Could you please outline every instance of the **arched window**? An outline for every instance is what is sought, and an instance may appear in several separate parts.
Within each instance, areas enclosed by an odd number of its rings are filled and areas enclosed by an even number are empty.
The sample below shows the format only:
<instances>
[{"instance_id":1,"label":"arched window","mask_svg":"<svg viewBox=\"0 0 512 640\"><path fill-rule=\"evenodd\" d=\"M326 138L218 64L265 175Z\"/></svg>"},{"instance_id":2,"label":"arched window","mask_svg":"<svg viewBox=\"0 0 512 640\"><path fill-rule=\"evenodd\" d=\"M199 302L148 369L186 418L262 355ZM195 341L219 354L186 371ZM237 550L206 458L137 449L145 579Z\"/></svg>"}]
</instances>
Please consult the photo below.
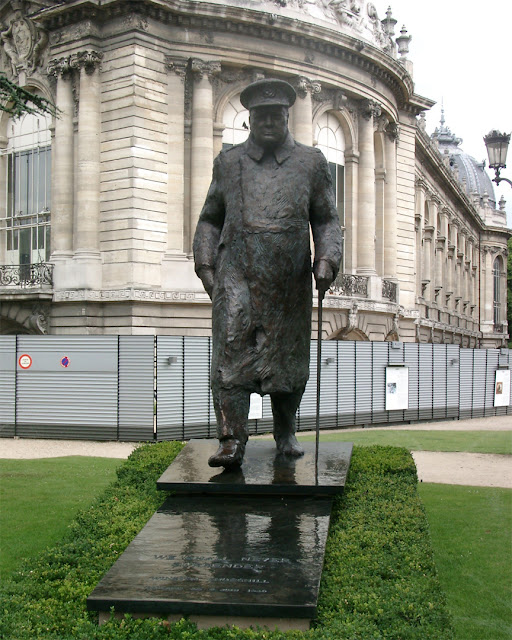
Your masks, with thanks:
<instances>
[{"instance_id":1,"label":"arched window","mask_svg":"<svg viewBox=\"0 0 512 640\"><path fill-rule=\"evenodd\" d=\"M494 261L493 266L493 321L496 328L501 324L501 299L500 292L501 278L502 264L501 257L498 256Z\"/></svg>"},{"instance_id":2,"label":"arched window","mask_svg":"<svg viewBox=\"0 0 512 640\"><path fill-rule=\"evenodd\" d=\"M344 171L344 162L345 138L339 121L336 116L331 113L327 112L320 116L317 122L315 137L318 147L324 154L328 162L331 173L336 199L336 204L338 211L341 226L345 228L345 215L344 196L345 192Z\"/></svg>"},{"instance_id":3,"label":"arched window","mask_svg":"<svg viewBox=\"0 0 512 640\"><path fill-rule=\"evenodd\" d=\"M249 111L242 106L240 102L239 96L234 96L229 102L224 111L223 118L223 123L225 126L222 139L223 149L243 142L247 139L249 132Z\"/></svg>"},{"instance_id":4,"label":"arched window","mask_svg":"<svg viewBox=\"0 0 512 640\"><path fill-rule=\"evenodd\" d=\"M40 115L26 114L19 119L9 119L7 133L8 137L7 156L7 205L6 209L7 245L7 262L14 265L25 265L48 261L50 256L50 201L51 193L50 184L51 180L50 115Z\"/></svg>"}]
</instances>

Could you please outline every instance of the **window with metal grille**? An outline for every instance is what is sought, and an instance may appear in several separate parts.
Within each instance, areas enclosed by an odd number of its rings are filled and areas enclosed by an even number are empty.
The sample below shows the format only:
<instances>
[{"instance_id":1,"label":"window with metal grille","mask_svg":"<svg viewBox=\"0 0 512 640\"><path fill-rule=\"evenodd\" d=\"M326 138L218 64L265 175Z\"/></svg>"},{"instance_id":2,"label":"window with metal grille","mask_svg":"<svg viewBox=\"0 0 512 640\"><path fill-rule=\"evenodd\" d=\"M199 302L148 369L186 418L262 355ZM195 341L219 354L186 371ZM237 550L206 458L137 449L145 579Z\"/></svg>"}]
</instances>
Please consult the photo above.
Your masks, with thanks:
<instances>
[{"instance_id":1,"label":"window with metal grille","mask_svg":"<svg viewBox=\"0 0 512 640\"><path fill-rule=\"evenodd\" d=\"M316 127L315 138L317 146L324 154L328 162L331 173L336 200L336 204L342 228L345 229L345 200L344 161L345 139L340 122L336 116L330 112L326 112L319 117ZM340 270L344 272L344 259ZM343 245L343 256L345 254Z\"/></svg>"},{"instance_id":2,"label":"window with metal grille","mask_svg":"<svg viewBox=\"0 0 512 640\"><path fill-rule=\"evenodd\" d=\"M494 261L493 266L493 321L495 326L500 325L501 321L501 306L500 289L500 285L502 266L501 257L498 256Z\"/></svg>"},{"instance_id":3,"label":"window with metal grille","mask_svg":"<svg viewBox=\"0 0 512 640\"><path fill-rule=\"evenodd\" d=\"M14 265L26 265L48 261L50 256L51 151L50 146L50 116L27 114L20 118L8 120L7 170L6 236L7 262Z\"/></svg>"}]
</instances>

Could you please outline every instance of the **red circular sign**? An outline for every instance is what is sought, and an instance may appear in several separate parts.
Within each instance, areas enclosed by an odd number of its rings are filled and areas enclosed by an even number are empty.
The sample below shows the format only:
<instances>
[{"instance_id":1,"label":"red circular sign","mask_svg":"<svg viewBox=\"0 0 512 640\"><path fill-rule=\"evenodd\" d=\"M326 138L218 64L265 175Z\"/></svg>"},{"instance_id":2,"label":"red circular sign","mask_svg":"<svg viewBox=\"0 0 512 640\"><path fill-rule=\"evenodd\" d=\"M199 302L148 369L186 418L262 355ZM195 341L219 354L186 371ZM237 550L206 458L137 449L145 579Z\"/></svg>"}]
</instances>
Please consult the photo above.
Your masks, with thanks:
<instances>
[{"instance_id":1,"label":"red circular sign","mask_svg":"<svg viewBox=\"0 0 512 640\"><path fill-rule=\"evenodd\" d=\"M26 354L21 354L18 360L19 367L26 370L30 368L32 364L32 359L30 355Z\"/></svg>"},{"instance_id":2,"label":"red circular sign","mask_svg":"<svg viewBox=\"0 0 512 640\"><path fill-rule=\"evenodd\" d=\"M70 362L69 358L66 356L65 356L61 358L60 363L62 367L66 368L69 366Z\"/></svg>"}]
</instances>

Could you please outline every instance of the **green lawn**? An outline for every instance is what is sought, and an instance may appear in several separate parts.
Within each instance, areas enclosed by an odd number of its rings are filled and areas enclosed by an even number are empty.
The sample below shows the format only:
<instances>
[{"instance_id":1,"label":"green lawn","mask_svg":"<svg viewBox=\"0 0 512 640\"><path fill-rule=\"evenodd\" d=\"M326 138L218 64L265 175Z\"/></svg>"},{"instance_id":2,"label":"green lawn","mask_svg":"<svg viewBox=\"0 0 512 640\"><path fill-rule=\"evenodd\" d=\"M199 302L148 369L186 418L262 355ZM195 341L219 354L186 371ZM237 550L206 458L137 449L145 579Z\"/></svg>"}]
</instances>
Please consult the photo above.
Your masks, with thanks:
<instances>
[{"instance_id":1,"label":"green lawn","mask_svg":"<svg viewBox=\"0 0 512 640\"><path fill-rule=\"evenodd\" d=\"M439 431L379 430L369 428L347 432L337 432L321 431L320 436L320 442L347 441L359 445L399 446L407 448L412 451L455 451L477 453L512 454L512 431ZM312 435L299 435L299 440L312 441L316 438Z\"/></svg>"},{"instance_id":2,"label":"green lawn","mask_svg":"<svg viewBox=\"0 0 512 640\"><path fill-rule=\"evenodd\" d=\"M453 618L457 640L511 640L512 633L512 490L507 489L454 486L420 483L419 492L427 513L435 559L441 583L447 597L448 606Z\"/></svg>"},{"instance_id":3,"label":"green lawn","mask_svg":"<svg viewBox=\"0 0 512 640\"><path fill-rule=\"evenodd\" d=\"M62 536L78 511L91 503L95 498L115 477L115 471L123 461L115 459L79 456L36 460L0 460L0 576L5 576L14 568L20 559L33 557L46 547L56 543Z\"/></svg>"},{"instance_id":4,"label":"green lawn","mask_svg":"<svg viewBox=\"0 0 512 640\"><path fill-rule=\"evenodd\" d=\"M510 535L512 528L512 490L453 486L421 483L419 491L427 512L437 567L454 621L458 640L510 640L512 636L512 543ZM22 557L32 557L45 547L58 541L78 510L88 505L114 478L116 469L123 461L103 458L68 457L39 460L0 460L1 485L0 572L6 576ZM470 432L448 431L443 432L380 430L365 429L357 432L321 433L321 441L343 440L361 444L396 445L415 450L463 451L494 453L511 453L512 433L492 431Z\"/></svg>"}]
</instances>

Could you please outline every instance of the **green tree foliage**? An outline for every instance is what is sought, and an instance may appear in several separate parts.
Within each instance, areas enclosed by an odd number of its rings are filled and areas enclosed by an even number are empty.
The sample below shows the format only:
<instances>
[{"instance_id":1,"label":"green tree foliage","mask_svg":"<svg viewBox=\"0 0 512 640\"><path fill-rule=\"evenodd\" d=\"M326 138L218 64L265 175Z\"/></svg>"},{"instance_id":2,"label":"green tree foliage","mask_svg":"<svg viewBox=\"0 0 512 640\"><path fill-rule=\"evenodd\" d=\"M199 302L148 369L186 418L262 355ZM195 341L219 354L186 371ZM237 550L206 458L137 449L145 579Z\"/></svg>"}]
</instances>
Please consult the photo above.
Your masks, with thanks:
<instances>
[{"instance_id":1,"label":"green tree foliage","mask_svg":"<svg viewBox=\"0 0 512 640\"><path fill-rule=\"evenodd\" d=\"M50 101L27 90L20 87L11 81L2 73L0 73L0 111L8 112L11 116L18 117L26 113L38 114L49 113L53 115L57 114L58 110Z\"/></svg>"}]
</instances>

